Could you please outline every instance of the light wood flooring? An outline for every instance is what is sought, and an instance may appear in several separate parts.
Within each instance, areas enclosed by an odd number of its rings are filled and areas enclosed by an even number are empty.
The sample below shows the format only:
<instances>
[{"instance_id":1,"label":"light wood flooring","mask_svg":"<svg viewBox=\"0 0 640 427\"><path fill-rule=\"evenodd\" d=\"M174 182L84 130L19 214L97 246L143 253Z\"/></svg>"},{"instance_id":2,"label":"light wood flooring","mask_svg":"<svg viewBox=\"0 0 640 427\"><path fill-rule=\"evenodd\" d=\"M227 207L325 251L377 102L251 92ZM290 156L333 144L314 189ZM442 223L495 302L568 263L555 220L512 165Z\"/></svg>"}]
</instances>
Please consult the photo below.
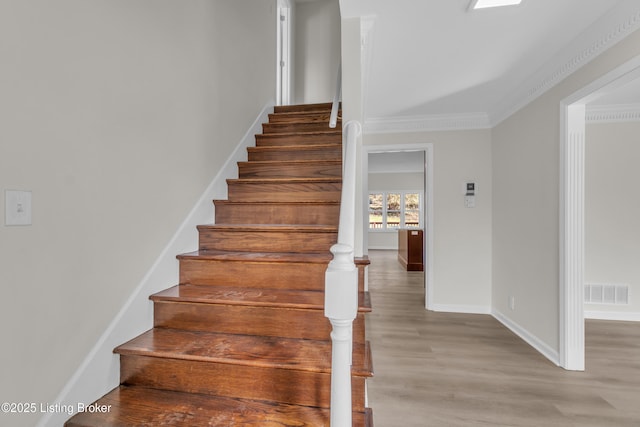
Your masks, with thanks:
<instances>
[{"instance_id":1,"label":"light wood flooring","mask_svg":"<svg viewBox=\"0 0 640 427\"><path fill-rule=\"evenodd\" d=\"M373 350L374 377L368 381L369 406L373 409L375 425L383 427L451 426L640 427L640 323L626 322L586 321L586 372L568 372L554 365L490 316L428 312L424 308L423 272L404 272L396 259L396 253L389 251L370 251L369 282L373 311L367 318L367 333Z\"/></svg>"}]
</instances>

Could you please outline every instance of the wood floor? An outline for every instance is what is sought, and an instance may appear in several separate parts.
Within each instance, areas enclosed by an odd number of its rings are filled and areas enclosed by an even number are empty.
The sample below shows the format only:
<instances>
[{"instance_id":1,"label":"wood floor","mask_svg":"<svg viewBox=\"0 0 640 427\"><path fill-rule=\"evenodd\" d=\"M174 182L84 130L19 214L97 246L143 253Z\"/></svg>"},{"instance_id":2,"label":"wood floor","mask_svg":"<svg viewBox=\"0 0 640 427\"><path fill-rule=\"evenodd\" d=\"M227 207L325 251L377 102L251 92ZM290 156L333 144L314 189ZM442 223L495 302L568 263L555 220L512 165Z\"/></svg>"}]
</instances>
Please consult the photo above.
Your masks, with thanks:
<instances>
[{"instance_id":1,"label":"wood floor","mask_svg":"<svg viewBox=\"0 0 640 427\"><path fill-rule=\"evenodd\" d=\"M586 372L568 372L554 365L490 316L428 312L424 308L423 272L404 272L395 258L395 251L370 251L369 283L373 309L367 320L367 332L374 356L375 376L368 381L369 406L375 409L375 425L389 427L457 426L614 427L640 426L640 324L627 322L586 321Z\"/></svg>"}]
</instances>

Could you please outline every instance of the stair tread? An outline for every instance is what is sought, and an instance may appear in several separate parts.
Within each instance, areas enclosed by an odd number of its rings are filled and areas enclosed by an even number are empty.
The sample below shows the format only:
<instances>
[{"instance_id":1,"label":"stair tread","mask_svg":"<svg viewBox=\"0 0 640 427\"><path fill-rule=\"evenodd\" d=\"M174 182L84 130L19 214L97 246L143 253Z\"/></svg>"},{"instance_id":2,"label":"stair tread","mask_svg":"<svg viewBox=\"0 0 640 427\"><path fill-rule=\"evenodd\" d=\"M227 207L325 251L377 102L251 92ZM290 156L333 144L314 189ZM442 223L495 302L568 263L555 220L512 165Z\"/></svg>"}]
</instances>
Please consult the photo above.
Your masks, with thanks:
<instances>
[{"instance_id":1,"label":"stair tread","mask_svg":"<svg viewBox=\"0 0 640 427\"><path fill-rule=\"evenodd\" d=\"M154 328L113 349L116 354L134 356L142 356L189 361L229 364L256 367L284 369L320 373L331 373L331 341L219 333L163 328ZM370 361L365 356L370 354L369 345L353 343L354 360L365 360L366 366L352 366L352 375L368 377L372 375Z\"/></svg>"},{"instance_id":2,"label":"stair tread","mask_svg":"<svg viewBox=\"0 0 640 427\"><path fill-rule=\"evenodd\" d=\"M167 301L212 304L239 305L246 306L324 310L324 291L271 288L253 288L226 286L216 286L192 284L180 284L172 287L153 295L149 298L154 301ZM371 304L368 292L360 293L359 312L371 312Z\"/></svg>"},{"instance_id":3,"label":"stair tread","mask_svg":"<svg viewBox=\"0 0 640 427\"><path fill-rule=\"evenodd\" d=\"M264 133L256 134L257 137L270 139L271 138L276 139L280 137L301 136L312 136L316 135L321 136L335 136L342 135L342 130L338 128L327 128L329 129L315 130L308 130L297 132L285 131ZM338 145L342 145L339 142Z\"/></svg>"},{"instance_id":4,"label":"stair tread","mask_svg":"<svg viewBox=\"0 0 640 427\"><path fill-rule=\"evenodd\" d=\"M274 112L276 113L280 112L301 111L331 111L333 104L332 102L325 102L323 103L301 104L283 105L274 107ZM342 104L340 102L339 107L341 108Z\"/></svg>"},{"instance_id":5,"label":"stair tread","mask_svg":"<svg viewBox=\"0 0 640 427\"><path fill-rule=\"evenodd\" d=\"M161 328L154 328L117 347L113 352L123 355L145 356L203 362L228 364L269 368L290 369L310 372L331 373L331 341L326 341L290 338L244 335ZM352 366L353 375L367 376L371 374L369 367ZM359 357L355 354L369 351L364 344L353 344L354 360L362 360L363 356Z\"/></svg>"},{"instance_id":6,"label":"stair tread","mask_svg":"<svg viewBox=\"0 0 640 427\"><path fill-rule=\"evenodd\" d=\"M198 230L211 230L226 231L249 232L284 232L288 231L295 232L321 232L334 233L338 231L338 227L333 225L301 224L202 224L197 226Z\"/></svg>"},{"instance_id":7,"label":"stair tread","mask_svg":"<svg viewBox=\"0 0 640 427\"><path fill-rule=\"evenodd\" d=\"M339 177L323 177L301 178L290 178L244 178L228 179L227 182L230 183L275 183L277 184L282 183L341 183L343 180Z\"/></svg>"},{"instance_id":8,"label":"stair tread","mask_svg":"<svg viewBox=\"0 0 640 427\"><path fill-rule=\"evenodd\" d=\"M342 148L342 144L338 143L324 143L322 144L311 144L289 145L258 146L252 147L247 148L248 151L283 151L290 150L294 149L304 151L302 150L306 150L332 148L338 147ZM271 135L278 135L282 136L283 134L268 134Z\"/></svg>"},{"instance_id":9,"label":"stair tread","mask_svg":"<svg viewBox=\"0 0 640 427\"><path fill-rule=\"evenodd\" d=\"M105 405L110 409L103 413L80 412L67 422L66 427L128 427L170 425L226 427L240 425L249 427L268 426L289 426L312 427L329 426L330 412L326 409L264 401L214 396L152 389L143 387L119 386L97 401L96 405ZM367 426L368 412L353 412L354 426Z\"/></svg>"},{"instance_id":10,"label":"stair tread","mask_svg":"<svg viewBox=\"0 0 640 427\"><path fill-rule=\"evenodd\" d=\"M177 255L178 259L192 259L230 261L252 261L275 262L315 263L328 263L333 257L331 253L280 253L237 251L202 250Z\"/></svg>"},{"instance_id":11,"label":"stair tread","mask_svg":"<svg viewBox=\"0 0 640 427\"><path fill-rule=\"evenodd\" d=\"M333 165L342 163L341 159L303 159L301 160L254 160L243 162L238 162L238 164L243 165L285 165L302 166L307 165L328 164Z\"/></svg>"},{"instance_id":12,"label":"stair tread","mask_svg":"<svg viewBox=\"0 0 640 427\"><path fill-rule=\"evenodd\" d=\"M322 205L340 205L339 201L332 200L328 200L296 201L232 201L224 199L215 199L212 201L216 204L223 204L246 205L284 205L299 205L303 206Z\"/></svg>"}]
</instances>

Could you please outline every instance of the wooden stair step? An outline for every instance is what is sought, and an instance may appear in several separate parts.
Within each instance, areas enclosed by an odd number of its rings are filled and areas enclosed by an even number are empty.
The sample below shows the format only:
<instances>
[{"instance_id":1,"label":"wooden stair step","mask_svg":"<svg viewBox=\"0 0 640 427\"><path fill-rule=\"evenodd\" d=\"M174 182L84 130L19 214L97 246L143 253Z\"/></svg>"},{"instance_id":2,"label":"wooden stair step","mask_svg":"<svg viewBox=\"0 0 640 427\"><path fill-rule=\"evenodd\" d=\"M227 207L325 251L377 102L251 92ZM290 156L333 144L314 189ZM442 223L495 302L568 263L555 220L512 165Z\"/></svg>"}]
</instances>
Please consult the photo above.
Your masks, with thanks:
<instances>
[{"instance_id":1,"label":"wooden stair step","mask_svg":"<svg viewBox=\"0 0 640 427\"><path fill-rule=\"evenodd\" d=\"M285 145L267 146L251 147L247 148L249 161L264 161L273 160L277 161L294 160L342 160L342 144L310 144L308 145Z\"/></svg>"},{"instance_id":2,"label":"wooden stair step","mask_svg":"<svg viewBox=\"0 0 640 427\"><path fill-rule=\"evenodd\" d=\"M180 263L180 284L196 284L220 286L241 286L255 288L273 288L279 286L285 286L292 289L324 290L324 278L327 266L332 258L331 253L307 253L303 254L291 253L276 253L238 252L209 250L210 251L197 251L177 256Z\"/></svg>"},{"instance_id":3,"label":"wooden stair step","mask_svg":"<svg viewBox=\"0 0 640 427\"><path fill-rule=\"evenodd\" d=\"M273 113L269 114L269 123L292 123L315 122L329 123L331 114L331 111L301 111L281 113ZM341 122L341 109L338 113L338 121Z\"/></svg>"},{"instance_id":4,"label":"wooden stair step","mask_svg":"<svg viewBox=\"0 0 640 427\"><path fill-rule=\"evenodd\" d=\"M300 104L287 105L277 106L274 107L274 113L298 112L321 111L326 111L330 112L333 105L331 101L326 103ZM339 108L342 108L342 103L339 103Z\"/></svg>"},{"instance_id":5,"label":"wooden stair step","mask_svg":"<svg viewBox=\"0 0 640 427\"><path fill-rule=\"evenodd\" d=\"M262 126L263 134L275 133L296 132L332 131L338 128L329 128L329 122L317 122L314 121L310 122L286 123L263 123Z\"/></svg>"},{"instance_id":6,"label":"wooden stair step","mask_svg":"<svg viewBox=\"0 0 640 427\"><path fill-rule=\"evenodd\" d=\"M340 178L342 174L342 162L339 160L291 160L287 161L262 161L238 162L239 174L239 178L291 178L314 177L335 177Z\"/></svg>"},{"instance_id":7,"label":"wooden stair step","mask_svg":"<svg viewBox=\"0 0 640 427\"><path fill-rule=\"evenodd\" d=\"M255 135L256 143L256 147L277 146L313 145L332 144L342 144L342 130L335 130L308 132L293 132L275 133L259 134Z\"/></svg>"},{"instance_id":8,"label":"wooden stair step","mask_svg":"<svg viewBox=\"0 0 640 427\"><path fill-rule=\"evenodd\" d=\"M199 233L199 250L206 250L212 249L234 251L243 250L261 252L292 252L315 253L326 253L337 241L337 235L338 231L336 226L319 225L267 224L215 224L213 225L201 225L197 226Z\"/></svg>"},{"instance_id":9,"label":"wooden stair step","mask_svg":"<svg viewBox=\"0 0 640 427\"><path fill-rule=\"evenodd\" d=\"M251 178L247 179L227 179L228 191L228 199L232 201L262 201L275 202L282 201L286 202L301 201L316 201L320 200L339 201L341 197L342 180L339 178Z\"/></svg>"},{"instance_id":10,"label":"wooden stair step","mask_svg":"<svg viewBox=\"0 0 640 427\"><path fill-rule=\"evenodd\" d=\"M289 308L319 310L323 310L324 304L324 293L319 291L281 289L253 289L249 288L200 285L177 285L150 296L152 301L167 301L235 305L280 308Z\"/></svg>"},{"instance_id":11,"label":"wooden stair step","mask_svg":"<svg viewBox=\"0 0 640 427\"><path fill-rule=\"evenodd\" d=\"M168 390L241 398L268 400L285 403L323 407L329 407L330 397L331 342L314 340L199 332L159 328L155 328L114 349L121 359L121 384L147 387ZM354 403L355 410L364 410L364 390L366 377L372 376L369 345L353 345L354 359L364 361L362 366L351 366Z\"/></svg>"},{"instance_id":12,"label":"wooden stair step","mask_svg":"<svg viewBox=\"0 0 640 427\"><path fill-rule=\"evenodd\" d=\"M113 352L123 355L134 355L181 360L197 361L270 368L291 369L313 372L331 372L331 341L293 339L289 338L218 333L214 332L191 331L163 328L154 328L117 347Z\"/></svg>"},{"instance_id":13,"label":"wooden stair step","mask_svg":"<svg viewBox=\"0 0 640 427\"><path fill-rule=\"evenodd\" d=\"M238 426L255 427L262 426L267 427L272 426L329 427L330 411L325 409L263 401L194 394L137 387L119 386L95 402L94 406L110 408L105 412L100 413L82 412L77 414L66 423L64 427L130 427L170 425L223 427ZM353 427L368 427L372 425L372 413L368 409L364 412L353 412Z\"/></svg>"},{"instance_id":14,"label":"wooden stair step","mask_svg":"<svg viewBox=\"0 0 640 427\"><path fill-rule=\"evenodd\" d=\"M149 298L154 302L154 327L190 330L291 338L326 340L331 332L331 325L324 315L324 292L303 290L233 287L202 285L178 285L153 295ZM354 323L353 332L354 343L365 343L365 330L364 315L372 310L368 293L360 292L359 313Z\"/></svg>"},{"instance_id":15,"label":"wooden stair step","mask_svg":"<svg viewBox=\"0 0 640 427\"><path fill-rule=\"evenodd\" d=\"M177 285L152 295L150 299L154 301L167 301L235 305L278 308L288 308L317 310L324 311L324 291L294 290L286 288L273 288L257 289L240 287L199 285ZM371 312L371 304L368 292L361 292L359 300L359 312Z\"/></svg>"},{"instance_id":16,"label":"wooden stair step","mask_svg":"<svg viewBox=\"0 0 640 427\"><path fill-rule=\"evenodd\" d=\"M254 223L275 224L279 223L290 224L337 224L339 220L339 202L335 201L281 202L265 202L261 201L249 202L221 200L214 200L215 210L215 223L240 224L254 222Z\"/></svg>"}]
</instances>

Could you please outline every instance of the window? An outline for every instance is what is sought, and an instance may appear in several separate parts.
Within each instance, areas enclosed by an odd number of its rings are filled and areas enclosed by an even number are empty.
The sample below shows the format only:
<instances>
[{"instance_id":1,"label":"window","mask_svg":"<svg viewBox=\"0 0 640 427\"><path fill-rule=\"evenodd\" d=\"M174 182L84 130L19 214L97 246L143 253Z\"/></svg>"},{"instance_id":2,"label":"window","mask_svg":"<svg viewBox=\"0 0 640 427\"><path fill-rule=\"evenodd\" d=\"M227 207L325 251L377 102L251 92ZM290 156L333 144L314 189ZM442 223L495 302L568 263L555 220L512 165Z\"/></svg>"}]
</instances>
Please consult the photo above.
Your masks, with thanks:
<instances>
[{"instance_id":1,"label":"window","mask_svg":"<svg viewBox=\"0 0 640 427\"><path fill-rule=\"evenodd\" d=\"M369 194L369 230L396 230L400 228L421 228L422 209L420 192L412 191L405 192L374 192Z\"/></svg>"}]
</instances>

